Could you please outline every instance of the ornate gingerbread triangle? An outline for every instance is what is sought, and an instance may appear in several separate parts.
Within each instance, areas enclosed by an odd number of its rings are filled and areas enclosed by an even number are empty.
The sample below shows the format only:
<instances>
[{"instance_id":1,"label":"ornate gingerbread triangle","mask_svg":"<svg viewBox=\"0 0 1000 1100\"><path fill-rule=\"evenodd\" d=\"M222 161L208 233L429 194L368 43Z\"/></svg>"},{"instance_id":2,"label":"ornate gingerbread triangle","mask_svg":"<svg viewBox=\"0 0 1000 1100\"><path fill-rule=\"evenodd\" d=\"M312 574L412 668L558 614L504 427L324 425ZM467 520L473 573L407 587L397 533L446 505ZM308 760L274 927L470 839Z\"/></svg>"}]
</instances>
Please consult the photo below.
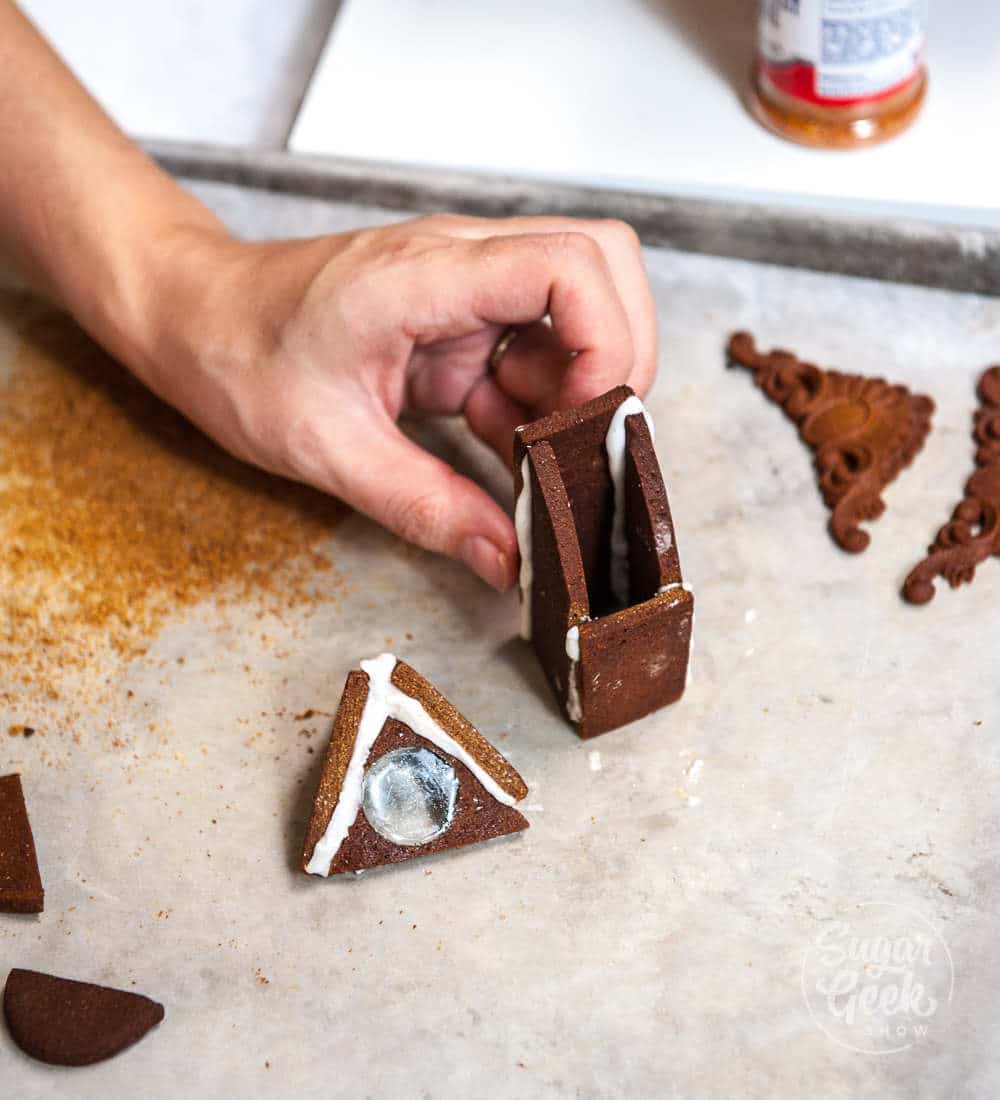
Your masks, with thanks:
<instances>
[{"instance_id":1,"label":"ornate gingerbread triangle","mask_svg":"<svg viewBox=\"0 0 1000 1100\"><path fill-rule=\"evenodd\" d=\"M529 824L514 806L527 795L527 787L511 765L425 678L391 654L383 654L350 673L338 709L304 844L302 867L307 873L324 876L367 869L478 842L525 829Z\"/></svg>"},{"instance_id":2,"label":"ornate gingerbread triangle","mask_svg":"<svg viewBox=\"0 0 1000 1100\"><path fill-rule=\"evenodd\" d=\"M756 383L773 400L781 405L790 419L798 426L801 439L813 450L822 498L831 512L829 531L843 550L857 554L868 546L871 536L859 527L859 522L877 519L886 508L880 493L916 457L928 433L934 405L931 399L885 380L821 369L780 348L765 354L758 352L751 334L742 331L731 336L727 349L729 365L737 364L752 371Z\"/></svg>"},{"instance_id":3,"label":"ornate gingerbread triangle","mask_svg":"<svg viewBox=\"0 0 1000 1100\"><path fill-rule=\"evenodd\" d=\"M973 580L977 566L992 555L1000 555L1000 419L1000 365L994 365L983 372L978 385L979 407L974 418L974 437L978 445L975 458L977 469L966 482L964 499L956 506L951 521L941 527L925 558L910 572L903 586L903 597L912 604L925 604L934 597L934 577L943 576L953 588Z\"/></svg>"}]
</instances>

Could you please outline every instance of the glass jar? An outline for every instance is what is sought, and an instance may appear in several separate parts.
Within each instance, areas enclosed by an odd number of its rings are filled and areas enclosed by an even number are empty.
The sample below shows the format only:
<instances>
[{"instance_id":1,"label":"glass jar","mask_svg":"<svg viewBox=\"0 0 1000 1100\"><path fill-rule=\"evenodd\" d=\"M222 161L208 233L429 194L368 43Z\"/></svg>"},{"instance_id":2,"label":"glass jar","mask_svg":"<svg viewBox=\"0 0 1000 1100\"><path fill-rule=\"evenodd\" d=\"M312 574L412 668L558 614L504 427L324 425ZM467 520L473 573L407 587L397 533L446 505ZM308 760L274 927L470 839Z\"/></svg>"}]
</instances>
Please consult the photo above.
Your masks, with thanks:
<instances>
[{"instance_id":1,"label":"glass jar","mask_svg":"<svg viewBox=\"0 0 1000 1100\"><path fill-rule=\"evenodd\" d=\"M750 108L755 117L772 131L788 139L813 146L844 148L875 143L892 137L912 123L923 105L927 84L925 53L926 4L921 0L762 0Z\"/></svg>"}]
</instances>

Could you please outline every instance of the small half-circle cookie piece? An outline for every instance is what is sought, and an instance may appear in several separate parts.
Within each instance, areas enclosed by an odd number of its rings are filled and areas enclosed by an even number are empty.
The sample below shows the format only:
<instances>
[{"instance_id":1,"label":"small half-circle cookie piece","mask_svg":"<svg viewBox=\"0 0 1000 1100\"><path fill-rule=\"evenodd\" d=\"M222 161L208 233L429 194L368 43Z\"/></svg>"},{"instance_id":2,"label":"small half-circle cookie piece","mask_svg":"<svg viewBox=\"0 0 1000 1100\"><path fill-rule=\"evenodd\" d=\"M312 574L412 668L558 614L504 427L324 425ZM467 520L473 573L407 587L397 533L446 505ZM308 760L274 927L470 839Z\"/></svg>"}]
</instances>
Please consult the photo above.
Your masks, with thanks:
<instances>
[{"instance_id":1,"label":"small half-circle cookie piece","mask_svg":"<svg viewBox=\"0 0 1000 1100\"><path fill-rule=\"evenodd\" d=\"M46 1063L69 1066L83 1066L110 1058L136 1042L164 1018L164 1006L142 995L49 975L35 971L15 968L9 973L4 994L4 1011L8 1028L13 1039L26 1054Z\"/></svg>"}]
</instances>

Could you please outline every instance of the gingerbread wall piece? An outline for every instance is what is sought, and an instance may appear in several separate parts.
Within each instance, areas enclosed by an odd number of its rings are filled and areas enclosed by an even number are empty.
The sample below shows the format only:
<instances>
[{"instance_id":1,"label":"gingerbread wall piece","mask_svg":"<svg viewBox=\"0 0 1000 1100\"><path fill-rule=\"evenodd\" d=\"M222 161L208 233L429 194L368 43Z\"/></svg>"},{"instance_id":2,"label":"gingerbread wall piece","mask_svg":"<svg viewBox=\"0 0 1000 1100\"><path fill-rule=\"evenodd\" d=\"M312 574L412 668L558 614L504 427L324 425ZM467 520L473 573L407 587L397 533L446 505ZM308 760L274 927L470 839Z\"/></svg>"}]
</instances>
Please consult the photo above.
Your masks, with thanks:
<instances>
[{"instance_id":1,"label":"gingerbread wall piece","mask_svg":"<svg viewBox=\"0 0 1000 1100\"><path fill-rule=\"evenodd\" d=\"M164 1018L164 1006L142 995L22 969L13 969L8 976L4 993L4 1013L11 1037L25 1053L43 1062L65 1066L89 1065L116 1055L140 1039Z\"/></svg>"},{"instance_id":2,"label":"gingerbread wall piece","mask_svg":"<svg viewBox=\"0 0 1000 1100\"><path fill-rule=\"evenodd\" d=\"M694 606L693 595L683 582L669 504L653 445L651 423L639 399L623 385L578 408L555 414L518 429L514 454L515 518L521 557L520 586L523 636L531 641L563 713L584 739L607 732L678 700L685 688Z\"/></svg>"},{"instance_id":3,"label":"gingerbread wall piece","mask_svg":"<svg viewBox=\"0 0 1000 1100\"><path fill-rule=\"evenodd\" d=\"M829 531L843 550L857 554L868 546L871 537L858 524L879 518L885 508L881 493L917 455L929 431L934 405L931 399L881 379L824 370L779 348L765 354L758 352L751 334L742 331L731 336L727 349L729 365L740 365L752 371L756 384L774 401L781 405L790 419L798 426L801 439L813 450L822 498L831 512Z\"/></svg>"},{"instance_id":4,"label":"gingerbread wall piece","mask_svg":"<svg viewBox=\"0 0 1000 1100\"><path fill-rule=\"evenodd\" d=\"M991 556L1000 554L1000 365L993 365L982 374L978 386L980 405L974 417L974 437L978 446L975 458L977 469L966 482L964 499L956 507L950 521L941 527L925 558L910 572L903 586L903 597L912 604L925 604L934 597L934 578L941 575L953 588L973 580L977 566Z\"/></svg>"},{"instance_id":5,"label":"gingerbread wall piece","mask_svg":"<svg viewBox=\"0 0 1000 1100\"><path fill-rule=\"evenodd\" d=\"M425 679L391 654L382 654L349 674L336 717L305 839L301 866L306 873L323 876L361 871L483 841L527 828L529 823L514 806L527 795L527 787L509 762Z\"/></svg>"},{"instance_id":6,"label":"gingerbread wall piece","mask_svg":"<svg viewBox=\"0 0 1000 1100\"><path fill-rule=\"evenodd\" d=\"M0 777L0 912L33 914L42 912L44 907L44 891L41 882L32 832L25 804L20 777L17 773Z\"/></svg>"}]
</instances>

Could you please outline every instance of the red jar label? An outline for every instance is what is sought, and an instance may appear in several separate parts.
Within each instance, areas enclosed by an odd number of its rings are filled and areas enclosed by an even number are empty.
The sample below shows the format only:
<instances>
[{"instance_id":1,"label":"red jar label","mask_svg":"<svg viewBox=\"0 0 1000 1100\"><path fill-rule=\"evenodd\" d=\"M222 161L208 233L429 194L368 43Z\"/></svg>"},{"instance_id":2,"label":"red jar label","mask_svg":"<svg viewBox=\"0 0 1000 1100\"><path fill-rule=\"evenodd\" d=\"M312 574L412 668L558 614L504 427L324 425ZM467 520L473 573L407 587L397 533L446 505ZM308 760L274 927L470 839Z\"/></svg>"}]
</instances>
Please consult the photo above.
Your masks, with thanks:
<instances>
[{"instance_id":1,"label":"red jar label","mask_svg":"<svg viewBox=\"0 0 1000 1100\"><path fill-rule=\"evenodd\" d=\"M761 0L759 40L762 75L776 89L790 97L818 105L842 107L889 98L918 77L922 69L926 18L925 0Z\"/></svg>"}]
</instances>

